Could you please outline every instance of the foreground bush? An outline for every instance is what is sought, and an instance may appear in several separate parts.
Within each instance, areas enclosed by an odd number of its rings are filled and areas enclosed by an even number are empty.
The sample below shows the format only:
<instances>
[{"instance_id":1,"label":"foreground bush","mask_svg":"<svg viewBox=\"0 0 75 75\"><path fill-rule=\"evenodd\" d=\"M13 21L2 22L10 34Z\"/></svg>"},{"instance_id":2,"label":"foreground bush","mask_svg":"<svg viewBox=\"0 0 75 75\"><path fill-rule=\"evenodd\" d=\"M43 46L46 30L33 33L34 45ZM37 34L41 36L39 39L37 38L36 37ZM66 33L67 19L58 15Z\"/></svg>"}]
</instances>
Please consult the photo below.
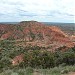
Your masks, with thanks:
<instances>
[{"instance_id":1,"label":"foreground bush","mask_svg":"<svg viewBox=\"0 0 75 75\"><path fill-rule=\"evenodd\" d=\"M27 67L25 70L24 68L20 69L19 68L15 70L14 69L10 70L6 70L1 73L0 74L1 75L68 75L69 72L75 72L75 66L63 66L65 67L58 66L60 67L56 67L48 69L34 69L30 67Z\"/></svg>"}]
</instances>

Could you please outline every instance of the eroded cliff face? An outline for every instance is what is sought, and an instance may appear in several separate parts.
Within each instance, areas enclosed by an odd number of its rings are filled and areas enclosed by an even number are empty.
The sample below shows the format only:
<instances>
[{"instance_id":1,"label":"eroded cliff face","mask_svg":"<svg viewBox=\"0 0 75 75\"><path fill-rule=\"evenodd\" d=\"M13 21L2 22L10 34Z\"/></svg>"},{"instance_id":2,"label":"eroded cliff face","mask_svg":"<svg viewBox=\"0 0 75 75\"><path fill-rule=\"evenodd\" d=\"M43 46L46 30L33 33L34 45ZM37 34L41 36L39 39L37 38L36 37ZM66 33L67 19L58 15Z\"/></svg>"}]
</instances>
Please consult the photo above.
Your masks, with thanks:
<instances>
[{"instance_id":1,"label":"eroded cliff face","mask_svg":"<svg viewBox=\"0 0 75 75\"><path fill-rule=\"evenodd\" d=\"M12 61L11 61L13 66L19 65L22 61L23 63L23 59L24 55L22 54L20 55L19 55L13 58Z\"/></svg>"},{"instance_id":2,"label":"eroded cliff face","mask_svg":"<svg viewBox=\"0 0 75 75\"><path fill-rule=\"evenodd\" d=\"M16 25L10 24L12 25L7 24L9 25L4 25L0 24L0 39L2 40L6 39L10 40L14 39L12 40L16 39L14 40L21 40L22 42L22 40L26 42L27 46L28 44L42 46L46 46L50 45L56 48L57 47L64 46L64 45L69 47L74 45L75 43L71 40L74 40L74 36L73 39L69 37L69 35L63 32L59 27L55 26L48 26L42 23L34 21L24 21L20 22L20 23Z\"/></svg>"}]
</instances>

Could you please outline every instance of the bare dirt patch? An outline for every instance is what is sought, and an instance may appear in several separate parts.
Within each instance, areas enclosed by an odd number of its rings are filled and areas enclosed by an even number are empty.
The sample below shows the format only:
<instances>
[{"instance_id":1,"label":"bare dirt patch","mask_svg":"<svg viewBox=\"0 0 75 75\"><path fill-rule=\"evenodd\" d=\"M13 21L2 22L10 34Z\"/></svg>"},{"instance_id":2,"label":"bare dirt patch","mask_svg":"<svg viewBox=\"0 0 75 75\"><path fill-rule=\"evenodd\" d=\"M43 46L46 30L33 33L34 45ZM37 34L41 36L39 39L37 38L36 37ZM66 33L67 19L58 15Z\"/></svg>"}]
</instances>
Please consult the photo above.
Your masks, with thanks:
<instances>
[{"instance_id":1,"label":"bare dirt patch","mask_svg":"<svg viewBox=\"0 0 75 75\"><path fill-rule=\"evenodd\" d=\"M75 72L71 72L66 75L75 75Z\"/></svg>"}]
</instances>

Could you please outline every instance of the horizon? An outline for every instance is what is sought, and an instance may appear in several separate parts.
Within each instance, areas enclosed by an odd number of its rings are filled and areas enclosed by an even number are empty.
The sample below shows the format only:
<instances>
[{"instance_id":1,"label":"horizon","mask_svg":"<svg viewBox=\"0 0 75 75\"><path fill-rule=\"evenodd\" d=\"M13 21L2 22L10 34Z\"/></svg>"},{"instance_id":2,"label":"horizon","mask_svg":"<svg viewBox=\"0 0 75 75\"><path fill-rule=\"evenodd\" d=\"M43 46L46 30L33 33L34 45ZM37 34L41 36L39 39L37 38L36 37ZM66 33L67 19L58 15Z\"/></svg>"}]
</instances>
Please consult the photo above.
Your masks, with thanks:
<instances>
[{"instance_id":1,"label":"horizon","mask_svg":"<svg viewBox=\"0 0 75 75\"><path fill-rule=\"evenodd\" d=\"M69 23L75 24L74 22L50 22L44 21L41 23L66 23L71 24ZM10 22L0 22L1 23L19 23L23 21L17 21L13 22L14 21ZM30 20L27 22L32 21L33 21L40 22L35 20L34 20ZM25 20L25 22L26 22L26 21Z\"/></svg>"},{"instance_id":2,"label":"horizon","mask_svg":"<svg viewBox=\"0 0 75 75\"><path fill-rule=\"evenodd\" d=\"M20 22L24 20L35 20L41 22L51 22L66 23L75 23L75 19L74 18L75 14L74 7L74 0L65 0L67 1L63 0L56 0L58 1L54 0L43 0L45 1L41 0L42 1L38 0L26 0L28 1L24 0L22 1L20 0L1 0L0 5L0 22Z\"/></svg>"}]
</instances>

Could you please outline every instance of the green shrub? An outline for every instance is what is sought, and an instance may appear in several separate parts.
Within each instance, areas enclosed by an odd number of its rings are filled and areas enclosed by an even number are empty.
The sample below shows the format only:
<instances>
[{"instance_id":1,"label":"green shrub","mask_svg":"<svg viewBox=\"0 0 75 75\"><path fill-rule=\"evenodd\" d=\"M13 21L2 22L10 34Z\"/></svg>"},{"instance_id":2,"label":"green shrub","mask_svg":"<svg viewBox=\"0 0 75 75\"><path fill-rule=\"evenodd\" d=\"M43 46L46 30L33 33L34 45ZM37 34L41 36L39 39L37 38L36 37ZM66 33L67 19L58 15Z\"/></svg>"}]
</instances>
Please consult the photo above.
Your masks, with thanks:
<instances>
[{"instance_id":1,"label":"green shrub","mask_svg":"<svg viewBox=\"0 0 75 75\"><path fill-rule=\"evenodd\" d=\"M25 75L25 73L21 71L17 73L19 74L17 75Z\"/></svg>"},{"instance_id":2,"label":"green shrub","mask_svg":"<svg viewBox=\"0 0 75 75\"><path fill-rule=\"evenodd\" d=\"M11 75L20 75L18 73L14 72L12 72Z\"/></svg>"},{"instance_id":3,"label":"green shrub","mask_svg":"<svg viewBox=\"0 0 75 75\"><path fill-rule=\"evenodd\" d=\"M33 73L34 69L33 71L33 68L29 67L26 68L26 73L28 74L29 73Z\"/></svg>"},{"instance_id":4,"label":"green shrub","mask_svg":"<svg viewBox=\"0 0 75 75\"><path fill-rule=\"evenodd\" d=\"M65 74L69 72L69 70L67 69L64 70L63 71L62 69L61 74Z\"/></svg>"}]
</instances>

